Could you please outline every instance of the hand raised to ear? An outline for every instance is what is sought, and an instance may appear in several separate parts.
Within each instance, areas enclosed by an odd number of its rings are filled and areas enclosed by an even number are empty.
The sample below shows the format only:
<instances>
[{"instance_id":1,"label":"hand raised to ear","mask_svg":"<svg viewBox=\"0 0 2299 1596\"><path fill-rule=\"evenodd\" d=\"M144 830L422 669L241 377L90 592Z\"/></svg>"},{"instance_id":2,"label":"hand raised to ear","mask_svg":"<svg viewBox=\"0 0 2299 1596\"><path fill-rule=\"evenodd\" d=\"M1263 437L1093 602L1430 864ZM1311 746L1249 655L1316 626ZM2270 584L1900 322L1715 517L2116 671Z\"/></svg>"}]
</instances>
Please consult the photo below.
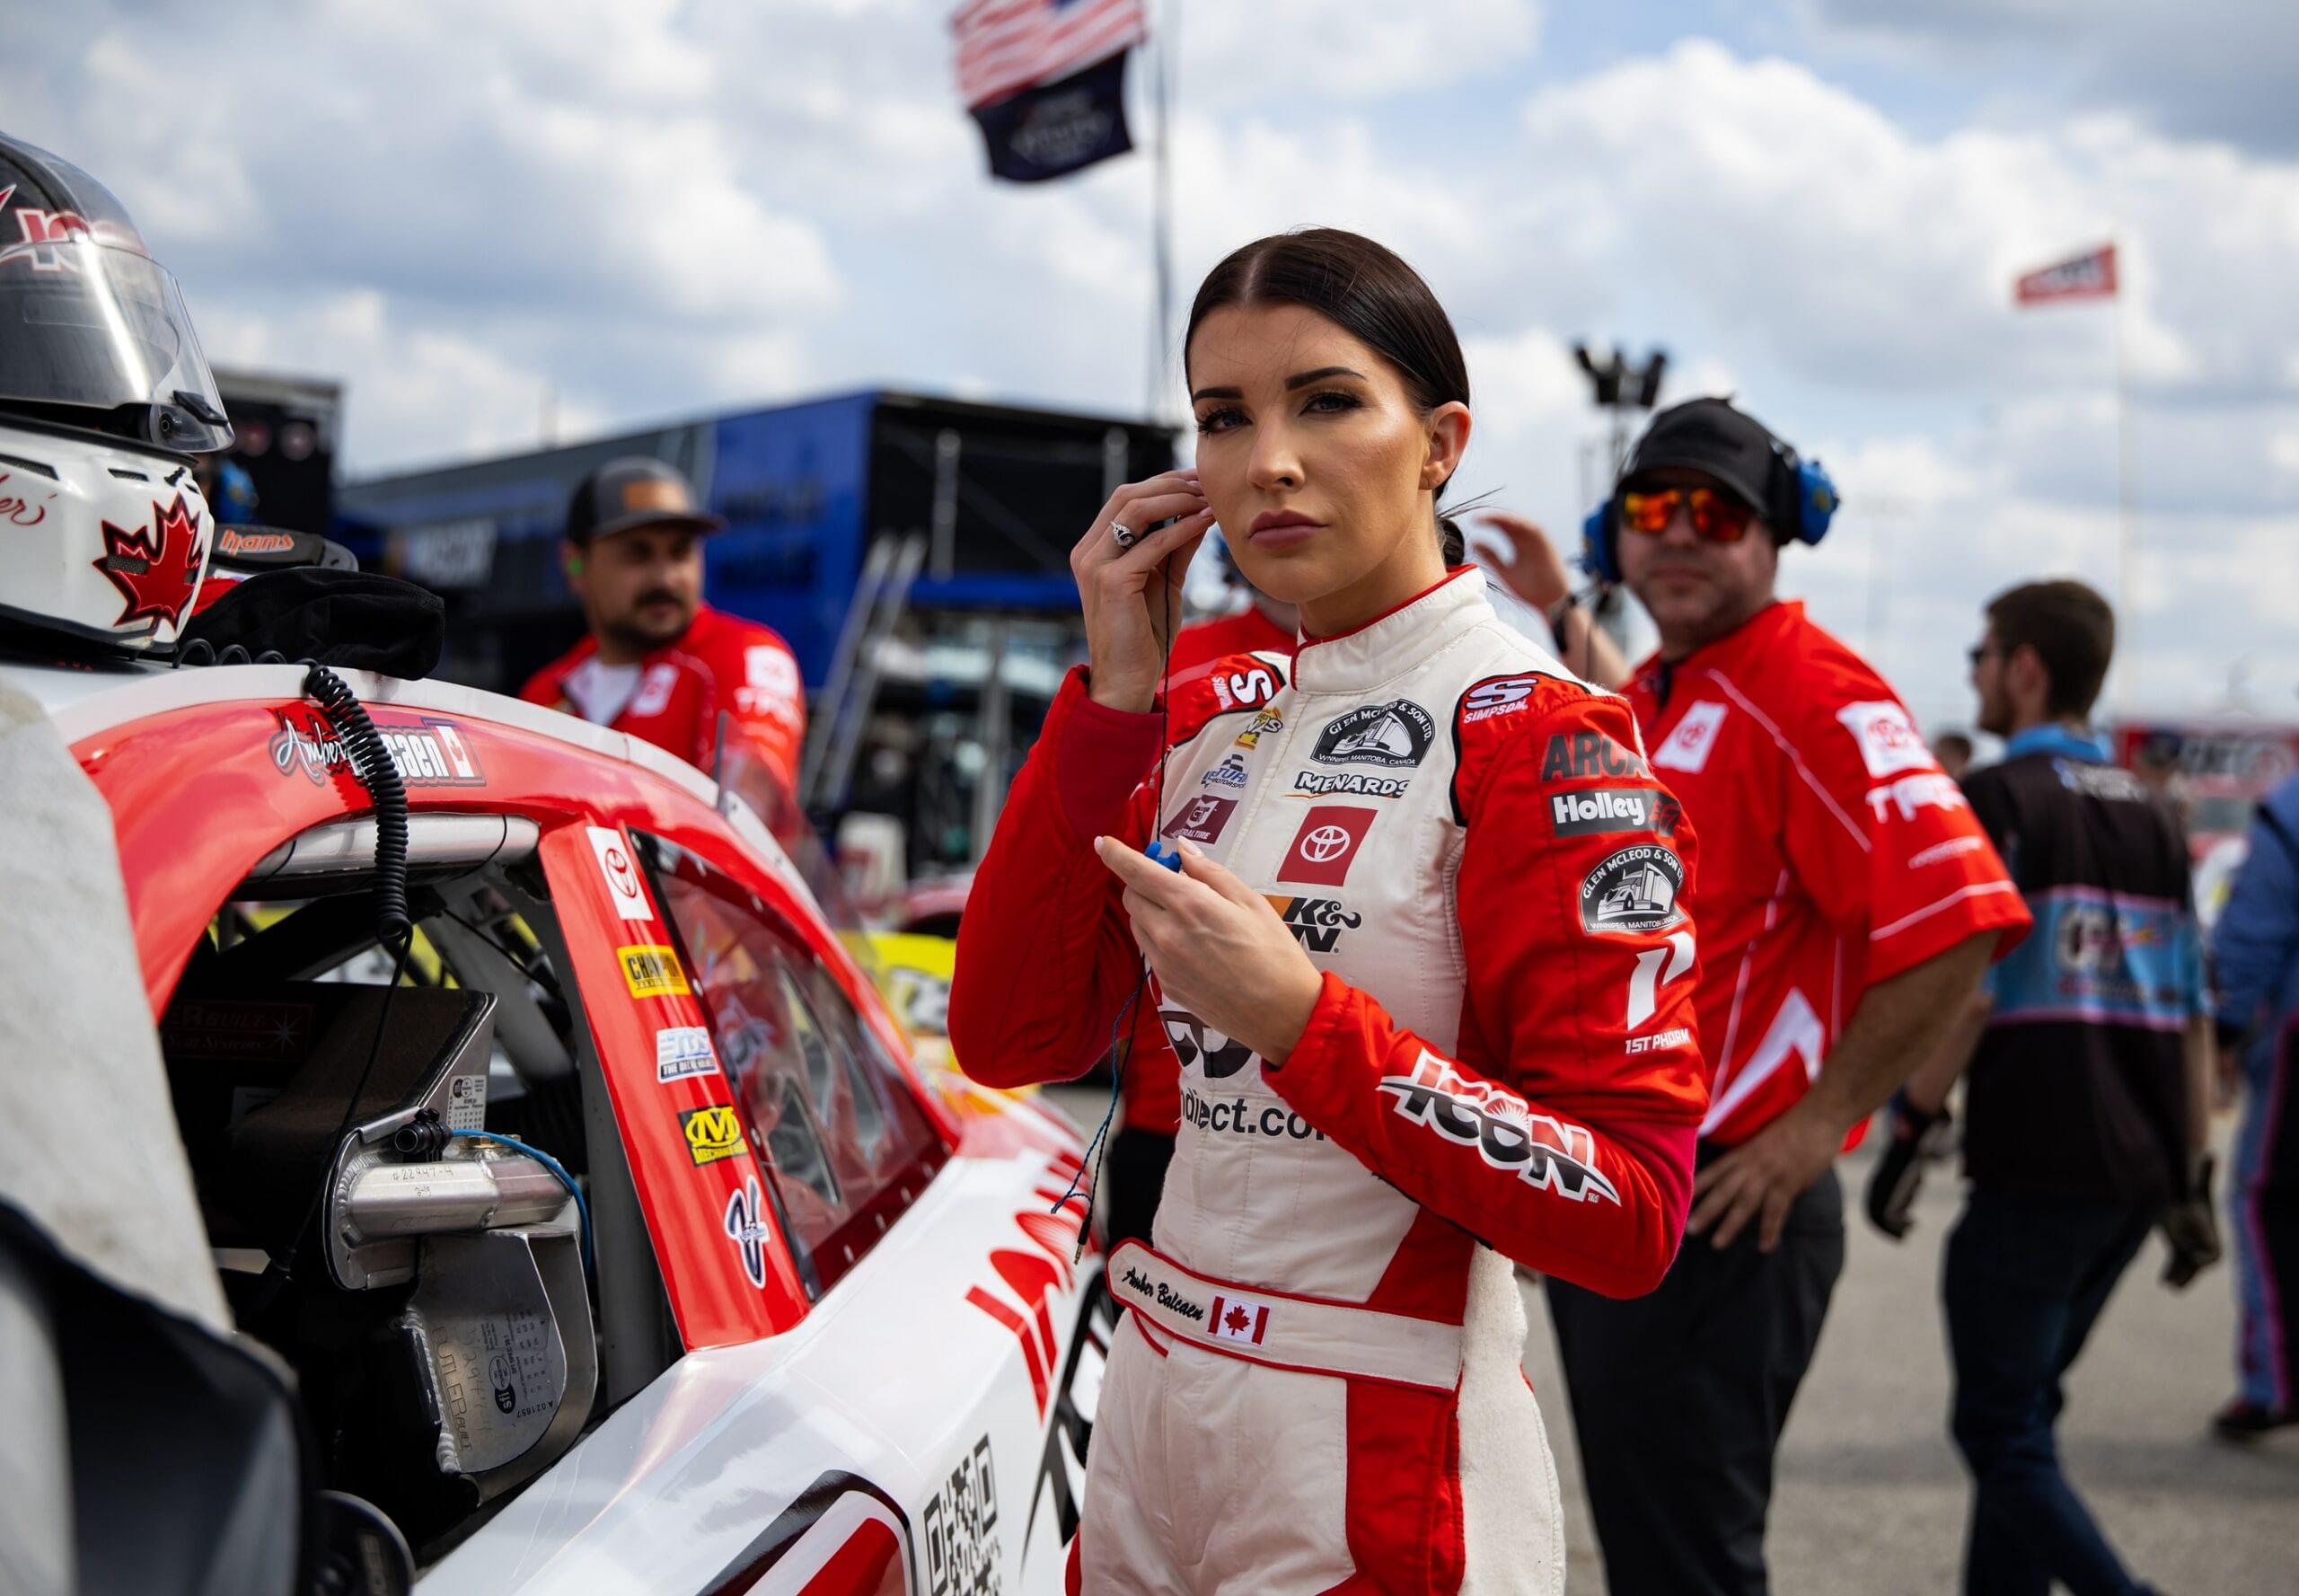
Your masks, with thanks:
<instances>
[{"instance_id":1,"label":"hand raised to ear","mask_svg":"<svg viewBox=\"0 0 2299 1596\"><path fill-rule=\"evenodd\" d=\"M1113 838L1096 838L1096 852L1124 886L1123 903L1165 997L1211 1027L1273 1062L1283 1062L1300 1039L1323 990L1323 978L1266 900L1193 845L1182 844L1183 871L1176 874Z\"/></svg>"}]
</instances>

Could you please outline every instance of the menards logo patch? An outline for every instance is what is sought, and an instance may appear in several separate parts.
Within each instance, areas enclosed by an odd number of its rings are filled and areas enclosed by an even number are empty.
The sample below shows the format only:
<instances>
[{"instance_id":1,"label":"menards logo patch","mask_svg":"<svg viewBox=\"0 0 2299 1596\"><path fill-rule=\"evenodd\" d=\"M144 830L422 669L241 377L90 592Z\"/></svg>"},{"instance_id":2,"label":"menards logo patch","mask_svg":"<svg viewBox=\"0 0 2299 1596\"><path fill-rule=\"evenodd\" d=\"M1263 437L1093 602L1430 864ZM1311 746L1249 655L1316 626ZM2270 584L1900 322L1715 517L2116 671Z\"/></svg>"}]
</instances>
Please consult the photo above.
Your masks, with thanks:
<instances>
[{"instance_id":1,"label":"menards logo patch","mask_svg":"<svg viewBox=\"0 0 2299 1596\"><path fill-rule=\"evenodd\" d=\"M409 722L374 716L377 734L403 783L410 787L469 787L484 785L486 777L461 726L437 718ZM337 773L352 770L352 760L341 734L323 710L300 702L274 710L277 726L269 745L275 766L282 776L300 772L315 785L326 786Z\"/></svg>"},{"instance_id":2,"label":"menards logo patch","mask_svg":"<svg viewBox=\"0 0 2299 1596\"><path fill-rule=\"evenodd\" d=\"M633 998L640 998L688 993L691 990L674 948L657 944L618 948L618 958L628 987Z\"/></svg>"}]
</instances>

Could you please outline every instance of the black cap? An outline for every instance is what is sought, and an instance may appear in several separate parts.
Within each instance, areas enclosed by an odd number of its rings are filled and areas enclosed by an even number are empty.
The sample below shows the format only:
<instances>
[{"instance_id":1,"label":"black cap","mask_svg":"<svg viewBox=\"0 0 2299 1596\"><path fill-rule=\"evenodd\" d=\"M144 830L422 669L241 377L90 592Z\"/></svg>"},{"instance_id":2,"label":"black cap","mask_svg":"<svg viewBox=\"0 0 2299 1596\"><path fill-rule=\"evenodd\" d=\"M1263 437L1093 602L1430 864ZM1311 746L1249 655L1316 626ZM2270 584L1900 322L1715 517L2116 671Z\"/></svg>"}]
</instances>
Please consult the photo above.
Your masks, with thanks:
<instances>
[{"instance_id":1,"label":"black cap","mask_svg":"<svg viewBox=\"0 0 2299 1596\"><path fill-rule=\"evenodd\" d=\"M717 533L727 525L723 518L700 510L687 479L673 466L651 456L627 456L610 461L596 469L578 486L569 507L565 533L568 542L585 547L595 539L644 525L680 525L702 533Z\"/></svg>"},{"instance_id":2,"label":"black cap","mask_svg":"<svg viewBox=\"0 0 2299 1596\"><path fill-rule=\"evenodd\" d=\"M1657 414L1633 452L1621 479L1625 484L1656 468L1696 469L1717 480L1768 519L1776 515L1775 473L1780 467L1774 434L1724 399L1701 398L1678 404ZM1791 529L1775 526L1775 535L1785 536Z\"/></svg>"}]
</instances>

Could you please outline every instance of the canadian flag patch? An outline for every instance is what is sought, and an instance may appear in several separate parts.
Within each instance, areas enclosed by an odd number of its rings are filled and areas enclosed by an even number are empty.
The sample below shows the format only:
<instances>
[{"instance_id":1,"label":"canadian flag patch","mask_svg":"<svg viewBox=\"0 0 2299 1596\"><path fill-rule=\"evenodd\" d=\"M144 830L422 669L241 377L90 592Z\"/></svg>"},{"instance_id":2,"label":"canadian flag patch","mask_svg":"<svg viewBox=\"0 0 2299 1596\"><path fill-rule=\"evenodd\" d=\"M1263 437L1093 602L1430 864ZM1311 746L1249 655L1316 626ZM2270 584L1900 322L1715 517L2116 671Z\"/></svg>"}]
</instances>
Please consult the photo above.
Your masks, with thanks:
<instances>
[{"instance_id":1,"label":"canadian flag patch","mask_svg":"<svg viewBox=\"0 0 2299 1596\"><path fill-rule=\"evenodd\" d=\"M1208 1317L1208 1330L1216 1337L1255 1345L1263 1343L1272 1311L1267 1304L1237 1297L1217 1294L1212 1298Z\"/></svg>"}]
</instances>

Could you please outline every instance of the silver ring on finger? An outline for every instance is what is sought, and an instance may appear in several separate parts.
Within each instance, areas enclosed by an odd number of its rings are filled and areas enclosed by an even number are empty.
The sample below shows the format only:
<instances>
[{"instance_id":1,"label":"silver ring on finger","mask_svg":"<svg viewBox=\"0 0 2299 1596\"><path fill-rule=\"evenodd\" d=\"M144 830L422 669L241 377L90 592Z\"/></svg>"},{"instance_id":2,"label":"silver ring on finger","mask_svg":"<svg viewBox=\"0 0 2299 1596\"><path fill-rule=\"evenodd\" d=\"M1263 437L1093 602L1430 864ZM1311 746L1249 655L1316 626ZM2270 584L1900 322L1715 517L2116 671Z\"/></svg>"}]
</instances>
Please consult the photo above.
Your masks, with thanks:
<instances>
[{"instance_id":1,"label":"silver ring on finger","mask_svg":"<svg viewBox=\"0 0 2299 1596\"><path fill-rule=\"evenodd\" d=\"M1130 549L1138 540L1139 534L1123 523L1112 522L1109 531L1114 540L1121 549Z\"/></svg>"}]
</instances>

